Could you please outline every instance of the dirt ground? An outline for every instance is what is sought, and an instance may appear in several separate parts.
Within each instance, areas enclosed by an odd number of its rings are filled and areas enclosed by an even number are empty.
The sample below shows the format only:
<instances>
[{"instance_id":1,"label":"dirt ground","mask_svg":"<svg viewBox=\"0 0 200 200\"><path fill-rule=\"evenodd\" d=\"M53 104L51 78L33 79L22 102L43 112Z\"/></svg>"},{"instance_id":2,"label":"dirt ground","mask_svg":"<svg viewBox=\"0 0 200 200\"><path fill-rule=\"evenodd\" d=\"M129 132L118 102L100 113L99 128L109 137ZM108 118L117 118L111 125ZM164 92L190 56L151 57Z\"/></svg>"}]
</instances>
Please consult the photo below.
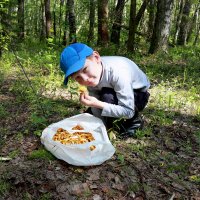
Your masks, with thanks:
<instances>
[{"instance_id":1,"label":"dirt ground","mask_svg":"<svg viewBox=\"0 0 200 200\"><path fill-rule=\"evenodd\" d=\"M9 91L9 83L4 81L1 86L0 103L6 106L6 110L7 114L1 118L0 125L0 146L0 156L3 158L11 157L11 160L4 161L0 161L0 200L42 199L71 200L79 199L96 200L132 200L143 200L147 199L152 200L170 200L177 199L200 200L200 143L199 139L194 133L199 131L199 122L195 117L184 115L178 115L174 117L173 125L160 127L155 125L152 129L152 134L142 138L130 138L125 140L117 139L112 141L116 148L116 152L112 158L99 166L83 167L72 166L61 160L42 157L35 158L30 156L32 152L43 148L39 137L33 134L33 130L29 130L28 117L30 113L29 108L25 102L18 102L16 96ZM148 117L144 114L145 126L150 126ZM54 116L50 121L55 122L61 120ZM152 109L146 112L154 112Z\"/></svg>"}]
</instances>

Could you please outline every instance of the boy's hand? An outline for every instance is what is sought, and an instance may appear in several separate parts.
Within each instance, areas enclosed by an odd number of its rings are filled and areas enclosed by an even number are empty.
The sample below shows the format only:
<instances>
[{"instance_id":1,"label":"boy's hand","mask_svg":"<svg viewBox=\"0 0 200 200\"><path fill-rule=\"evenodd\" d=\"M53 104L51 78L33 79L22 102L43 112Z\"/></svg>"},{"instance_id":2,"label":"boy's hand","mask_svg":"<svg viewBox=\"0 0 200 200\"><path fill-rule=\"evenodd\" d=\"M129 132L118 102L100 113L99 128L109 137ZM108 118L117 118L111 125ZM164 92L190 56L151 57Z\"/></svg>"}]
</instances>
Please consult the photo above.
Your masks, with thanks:
<instances>
[{"instance_id":1,"label":"boy's hand","mask_svg":"<svg viewBox=\"0 0 200 200\"><path fill-rule=\"evenodd\" d=\"M81 93L80 96L80 102L85 105L90 107L94 107L102 109L104 108L104 102L100 101L96 98L88 95L88 93L84 92L85 93Z\"/></svg>"}]
</instances>

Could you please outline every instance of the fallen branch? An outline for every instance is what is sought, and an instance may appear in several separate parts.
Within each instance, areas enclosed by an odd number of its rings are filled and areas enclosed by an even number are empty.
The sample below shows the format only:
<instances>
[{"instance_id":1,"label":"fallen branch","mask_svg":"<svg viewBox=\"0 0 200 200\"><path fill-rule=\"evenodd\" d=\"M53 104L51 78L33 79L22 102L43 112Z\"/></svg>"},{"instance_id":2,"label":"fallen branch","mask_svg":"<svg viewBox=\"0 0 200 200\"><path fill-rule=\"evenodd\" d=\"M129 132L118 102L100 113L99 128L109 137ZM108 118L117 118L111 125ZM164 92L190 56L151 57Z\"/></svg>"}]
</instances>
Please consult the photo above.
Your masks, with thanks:
<instances>
[{"instance_id":1,"label":"fallen branch","mask_svg":"<svg viewBox=\"0 0 200 200\"><path fill-rule=\"evenodd\" d=\"M0 157L0 161L8 161L13 159L9 157Z\"/></svg>"}]
</instances>

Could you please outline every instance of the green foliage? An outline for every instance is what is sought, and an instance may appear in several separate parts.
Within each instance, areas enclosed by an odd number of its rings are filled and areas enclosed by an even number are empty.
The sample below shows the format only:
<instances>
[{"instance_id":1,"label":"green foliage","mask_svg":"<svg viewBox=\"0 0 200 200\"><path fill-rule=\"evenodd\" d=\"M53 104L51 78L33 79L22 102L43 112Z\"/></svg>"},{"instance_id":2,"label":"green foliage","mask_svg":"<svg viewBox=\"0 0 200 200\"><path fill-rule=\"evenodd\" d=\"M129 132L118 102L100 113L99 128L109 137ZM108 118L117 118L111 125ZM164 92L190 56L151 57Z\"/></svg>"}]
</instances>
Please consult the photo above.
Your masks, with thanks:
<instances>
[{"instance_id":1,"label":"green foliage","mask_svg":"<svg viewBox=\"0 0 200 200\"><path fill-rule=\"evenodd\" d=\"M9 113L7 112L5 106L1 104L0 105L0 118L4 118L4 117L8 116Z\"/></svg>"},{"instance_id":2,"label":"green foliage","mask_svg":"<svg viewBox=\"0 0 200 200\"><path fill-rule=\"evenodd\" d=\"M82 193L81 198L87 198L91 196L92 195L92 191L89 189L85 189Z\"/></svg>"},{"instance_id":3,"label":"green foliage","mask_svg":"<svg viewBox=\"0 0 200 200\"><path fill-rule=\"evenodd\" d=\"M118 154L117 157L118 161L122 164L124 164L125 161L124 156L123 154Z\"/></svg>"},{"instance_id":4,"label":"green foliage","mask_svg":"<svg viewBox=\"0 0 200 200\"><path fill-rule=\"evenodd\" d=\"M200 134L198 130L193 131L189 123L198 124L200 118L199 79L199 49L191 47L181 48L179 47L171 48L168 54L160 53L156 55L145 55L141 52L133 55L132 53L127 54L124 47L118 49L112 45L110 48L97 47L100 53L111 55L116 53L119 55L127 56L137 63L147 73L152 85L150 92L151 94L149 103L147 107L143 112L145 123L144 129L137 131L135 138L130 138L126 141L118 138L119 133L110 130L109 135L113 145L117 148L116 157L118 165L126 165L126 161L134 160L134 165L139 165L138 160L146 167L150 166L152 170L157 170L165 175L176 174L178 180L183 181L186 177L192 183L199 184L199 177L195 172L195 170L191 172L191 167L184 157L200 155L196 151L200 146ZM15 133L15 141L22 141L24 135L28 136L33 134L40 137L43 129L50 124L61 120L67 117L79 114L82 108L78 100L77 88L78 86L73 80L69 80L69 84L67 87L63 85L63 75L59 68L59 55L60 49L41 42L33 41L29 40L20 45L17 54L21 63L22 63L34 89L33 91L27 81L20 67L12 53L6 52L0 61L2 68L0 75L1 97L7 96L12 97L13 101L5 101L3 97L0 105L0 117L3 118L4 123L9 123L13 118L17 122L21 117L23 125L18 127ZM29 153L28 159L38 159L51 161L55 159L51 153L42 148ZM2 145L8 133L9 135L13 127L10 125L0 129L2 134L0 141ZM142 186L137 182L133 182L128 186L128 191L139 192ZM10 185L4 181L0 181L0 194L4 194L9 191ZM21 152L13 150L7 156L14 158ZM38 197L38 199L51 199L49 193ZM84 195L86 199L91 195L91 191L85 191ZM188 125L180 131L179 128L187 120ZM120 123L120 119L114 122L117 128L117 123ZM100 181L105 182L104 178L100 177ZM190 137L191 137L197 142L194 144ZM173 145L174 140L178 146ZM27 199L30 195L27 191ZM24 112L22 108L26 108Z\"/></svg>"},{"instance_id":5,"label":"green foliage","mask_svg":"<svg viewBox=\"0 0 200 200\"><path fill-rule=\"evenodd\" d=\"M138 141L137 143L137 139L133 144L129 144L128 146L131 150L133 152L139 155L144 159L146 159L147 154L146 156L145 152L145 147L148 145L143 141ZM137 137L140 139L142 139L143 135L142 136L140 135Z\"/></svg>"},{"instance_id":6,"label":"green foliage","mask_svg":"<svg viewBox=\"0 0 200 200\"><path fill-rule=\"evenodd\" d=\"M168 125L172 125L173 121L173 115L175 113L171 113L172 115L172 116L169 115L171 114L162 110L158 110L156 111L154 112L156 113L151 114L152 121L152 125L155 124L157 124L159 121L159 125L163 125L167 126Z\"/></svg>"},{"instance_id":7,"label":"green foliage","mask_svg":"<svg viewBox=\"0 0 200 200\"><path fill-rule=\"evenodd\" d=\"M8 157L13 158L14 158L19 154L19 150L15 150L11 152L10 152Z\"/></svg>"},{"instance_id":8,"label":"green foliage","mask_svg":"<svg viewBox=\"0 0 200 200\"><path fill-rule=\"evenodd\" d=\"M151 55L143 58L141 61L140 57L138 63L143 68L144 68L147 73L154 83L163 81L163 84L166 80L172 87L183 88L190 88L193 86L195 87L200 84L200 82L198 78L199 72L198 74L198 70L200 62L198 58L199 58L199 49L198 47L196 48L191 46L189 47L183 47L185 48L180 47L172 48L170 49L168 54L163 53L161 52L155 55Z\"/></svg>"},{"instance_id":9,"label":"green foliage","mask_svg":"<svg viewBox=\"0 0 200 200\"><path fill-rule=\"evenodd\" d=\"M47 124L47 120L44 116L40 116L35 113L32 113L30 117L30 121L33 127L38 129L42 127L45 127Z\"/></svg>"},{"instance_id":10,"label":"green foliage","mask_svg":"<svg viewBox=\"0 0 200 200\"><path fill-rule=\"evenodd\" d=\"M200 184L200 176L198 175L193 175L188 178L193 182Z\"/></svg>"},{"instance_id":11,"label":"green foliage","mask_svg":"<svg viewBox=\"0 0 200 200\"><path fill-rule=\"evenodd\" d=\"M186 173L188 169L188 165L190 164L186 163L168 163L167 167L167 171L171 173L171 172L175 172L176 173L178 171L184 174Z\"/></svg>"},{"instance_id":12,"label":"green foliage","mask_svg":"<svg viewBox=\"0 0 200 200\"><path fill-rule=\"evenodd\" d=\"M7 182L3 180L0 180L0 195L5 196L3 195L9 191L11 186L10 183Z\"/></svg>"},{"instance_id":13,"label":"green foliage","mask_svg":"<svg viewBox=\"0 0 200 200\"><path fill-rule=\"evenodd\" d=\"M39 199L40 200L48 200L52 199L52 198L50 193L46 193L46 194L41 195Z\"/></svg>"},{"instance_id":14,"label":"green foliage","mask_svg":"<svg viewBox=\"0 0 200 200\"><path fill-rule=\"evenodd\" d=\"M136 135L137 138L140 139L144 137L148 137L152 135L152 131L151 128L147 128L149 127L146 128L142 130L137 130Z\"/></svg>"},{"instance_id":15,"label":"green foliage","mask_svg":"<svg viewBox=\"0 0 200 200\"><path fill-rule=\"evenodd\" d=\"M139 183L133 183L128 186L128 191L130 191L135 192L135 193L139 191L141 186L140 185Z\"/></svg>"},{"instance_id":16,"label":"green foliage","mask_svg":"<svg viewBox=\"0 0 200 200\"><path fill-rule=\"evenodd\" d=\"M44 149L37 149L39 150L32 151L29 156L29 159L41 159L50 160L54 160L55 158L52 154Z\"/></svg>"}]
</instances>

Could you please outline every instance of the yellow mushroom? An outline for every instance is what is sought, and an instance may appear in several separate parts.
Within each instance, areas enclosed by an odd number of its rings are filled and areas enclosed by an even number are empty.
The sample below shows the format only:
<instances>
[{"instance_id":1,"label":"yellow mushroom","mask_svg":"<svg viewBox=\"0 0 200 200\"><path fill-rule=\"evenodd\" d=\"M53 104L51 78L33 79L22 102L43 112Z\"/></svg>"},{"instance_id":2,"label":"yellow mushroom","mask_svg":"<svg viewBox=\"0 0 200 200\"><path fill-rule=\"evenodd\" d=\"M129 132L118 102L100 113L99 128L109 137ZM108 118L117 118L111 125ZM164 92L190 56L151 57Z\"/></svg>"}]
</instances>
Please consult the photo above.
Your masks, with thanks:
<instances>
[{"instance_id":1,"label":"yellow mushroom","mask_svg":"<svg viewBox=\"0 0 200 200\"><path fill-rule=\"evenodd\" d=\"M67 130L59 128L58 128L56 133L54 135L52 139L55 141L57 141L61 142L61 143L66 145L71 144L82 144L93 141L94 139L95 141L95 139L92 134L93 133L87 132L77 132L79 131L72 133L67 132ZM96 148L93 144L90 149L91 151L95 149ZM72 129L77 127L79 125L77 125L72 128ZM60 132L61 130L62 132Z\"/></svg>"},{"instance_id":2,"label":"yellow mushroom","mask_svg":"<svg viewBox=\"0 0 200 200\"><path fill-rule=\"evenodd\" d=\"M78 92L79 91L81 93L83 93L87 91L87 88L84 86L79 86Z\"/></svg>"},{"instance_id":3,"label":"yellow mushroom","mask_svg":"<svg viewBox=\"0 0 200 200\"><path fill-rule=\"evenodd\" d=\"M90 151L92 151L97 147L95 145L91 145L90 147Z\"/></svg>"}]
</instances>

